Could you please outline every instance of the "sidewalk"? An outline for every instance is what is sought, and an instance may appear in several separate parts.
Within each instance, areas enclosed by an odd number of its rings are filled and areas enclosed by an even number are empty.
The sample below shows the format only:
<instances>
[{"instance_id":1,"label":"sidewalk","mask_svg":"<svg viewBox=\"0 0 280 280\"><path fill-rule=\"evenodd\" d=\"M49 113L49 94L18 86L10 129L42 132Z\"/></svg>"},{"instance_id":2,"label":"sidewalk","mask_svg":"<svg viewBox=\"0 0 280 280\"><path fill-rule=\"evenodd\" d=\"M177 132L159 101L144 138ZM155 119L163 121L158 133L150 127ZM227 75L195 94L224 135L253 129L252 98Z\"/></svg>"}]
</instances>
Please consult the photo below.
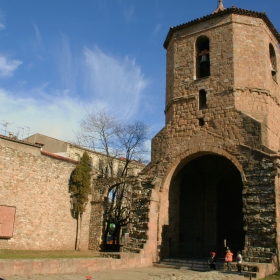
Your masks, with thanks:
<instances>
[{"instance_id":1,"label":"sidewalk","mask_svg":"<svg viewBox=\"0 0 280 280\"><path fill-rule=\"evenodd\" d=\"M68 274L44 275L22 276L13 276L3 278L6 280L85 280L87 275L92 276L92 280L199 280L197 279L204 280L239 280L244 279L244 276L241 276L235 273L228 273L219 271L203 272L198 272L189 270L177 269L165 268L151 267L146 268L126 269L117 270L105 271L100 272L100 271L93 272L90 274ZM1 271L0 276L1 278Z\"/></svg>"}]
</instances>

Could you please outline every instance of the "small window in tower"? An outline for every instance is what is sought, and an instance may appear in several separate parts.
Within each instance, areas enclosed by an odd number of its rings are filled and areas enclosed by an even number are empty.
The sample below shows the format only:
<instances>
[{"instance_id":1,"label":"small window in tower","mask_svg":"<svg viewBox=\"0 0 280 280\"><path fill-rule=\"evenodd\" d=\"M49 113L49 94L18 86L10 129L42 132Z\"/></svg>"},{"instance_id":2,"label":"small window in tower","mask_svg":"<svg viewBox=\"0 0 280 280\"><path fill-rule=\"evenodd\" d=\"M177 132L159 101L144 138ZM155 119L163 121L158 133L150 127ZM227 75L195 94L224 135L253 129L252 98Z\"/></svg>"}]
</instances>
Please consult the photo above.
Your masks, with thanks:
<instances>
[{"instance_id":1,"label":"small window in tower","mask_svg":"<svg viewBox=\"0 0 280 280\"><path fill-rule=\"evenodd\" d=\"M273 80L276 81L277 67L277 63L276 54L274 48L272 44L269 45L270 62L270 69Z\"/></svg>"},{"instance_id":2,"label":"small window in tower","mask_svg":"<svg viewBox=\"0 0 280 280\"><path fill-rule=\"evenodd\" d=\"M210 76L210 54L209 49L210 51L209 44L209 38L206 36L201 36L197 39L196 44L196 78L200 78Z\"/></svg>"},{"instance_id":3,"label":"small window in tower","mask_svg":"<svg viewBox=\"0 0 280 280\"><path fill-rule=\"evenodd\" d=\"M206 94L207 94L205 90L200 90L199 93L199 110L201 110L207 107L206 100L207 102L206 98Z\"/></svg>"},{"instance_id":4,"label":"small window in tower","mask_svg":"<svg viewBox=\"0 0 280 280\"><path fill-rule=\"evenodd\" d=\"M204 126L205 122L203 118L199 118L199 126L202 126L200 127Z\"/></svg>"}]
</instances>

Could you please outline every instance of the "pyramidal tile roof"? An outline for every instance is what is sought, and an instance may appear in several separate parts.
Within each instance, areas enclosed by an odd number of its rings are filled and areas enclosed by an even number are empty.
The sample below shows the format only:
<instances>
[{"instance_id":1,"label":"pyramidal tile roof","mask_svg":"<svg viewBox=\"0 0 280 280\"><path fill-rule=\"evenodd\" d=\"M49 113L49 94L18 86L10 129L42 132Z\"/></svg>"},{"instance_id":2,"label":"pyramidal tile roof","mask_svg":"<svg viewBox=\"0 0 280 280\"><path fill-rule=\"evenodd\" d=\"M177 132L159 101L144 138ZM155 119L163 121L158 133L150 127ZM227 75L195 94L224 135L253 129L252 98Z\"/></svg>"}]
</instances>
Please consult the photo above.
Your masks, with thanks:
<instances>
[{"instance_id":1,"label":"pyramidal tile roof","mask_svg":"<svg viewBox=\"0 0 280 280\"><path fill-rule=\"evenodd\" d=\"M236 14L241 15L258 18L262 19L266 24L269 28L280 44L280 35L272 23L269 19L265 12L257 12L234 7L234 6L229 7L231 8L223 9L219 9L219 8L211 14L200 18L195 19L186 23L173 27L170 28L168 34L164 43L164 48L167 49L169 43L174 33L175 32L180 30L197 24L208 20L222 16L228 14Z\"/></svg>"}]
</instances>

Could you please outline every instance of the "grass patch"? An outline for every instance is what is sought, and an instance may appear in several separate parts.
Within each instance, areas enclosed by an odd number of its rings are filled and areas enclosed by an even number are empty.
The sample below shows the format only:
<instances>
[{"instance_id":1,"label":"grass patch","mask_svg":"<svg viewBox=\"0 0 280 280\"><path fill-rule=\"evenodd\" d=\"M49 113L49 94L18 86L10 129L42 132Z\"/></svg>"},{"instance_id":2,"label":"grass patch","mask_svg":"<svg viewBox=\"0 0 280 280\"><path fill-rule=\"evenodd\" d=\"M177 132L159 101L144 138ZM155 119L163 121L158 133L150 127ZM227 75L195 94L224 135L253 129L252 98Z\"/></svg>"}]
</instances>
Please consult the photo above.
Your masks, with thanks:
<instances>
[{"instance_id":1,"label":"grass patch","mask_svg":"<svg viewBox=\"0 0 280 280\"><path fill-rule=\"evenodd\" d=\"M270 276L267 277L262 279L263 280L280 280L280 269L279 271Z\"/></svg>"},{"instance_id":2,"label":"grass patch","mask_svg":"<svg viewBox=\"0 0 280 280\"><path fill-rule=\"evenodd\" d=\"M97 251L92 251L90 250L86 251L64 250L10 250L1 250L0 248L0 259L47 259L68 258L94 258L99 257L99 252Z\"/></svg>"}]
</instances>

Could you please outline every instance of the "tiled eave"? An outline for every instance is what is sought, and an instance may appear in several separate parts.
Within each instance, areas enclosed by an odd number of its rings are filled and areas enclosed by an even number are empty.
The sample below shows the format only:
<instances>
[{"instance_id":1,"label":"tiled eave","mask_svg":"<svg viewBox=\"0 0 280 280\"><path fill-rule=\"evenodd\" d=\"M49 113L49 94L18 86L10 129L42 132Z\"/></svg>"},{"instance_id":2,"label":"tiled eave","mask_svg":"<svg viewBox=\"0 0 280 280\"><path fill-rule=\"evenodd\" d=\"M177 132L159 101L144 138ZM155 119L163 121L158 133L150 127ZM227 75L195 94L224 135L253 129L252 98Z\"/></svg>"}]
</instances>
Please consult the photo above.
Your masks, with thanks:
<instances>
[{"instance_id":1,"label":"tiled eave","mask_svg":"<svg viewBox=\"0 0 280 280\"><path fill-rule=\"evenodd\" d=\"M54 158L60 160L69 162L73 163L78 164L78 161L68 158L62 156L49 152L42 150L41 149L41 154L48 156L52 158Z\"/></svg>"},{"instance_id":2,"label":"tiled eave","mask_svg":"<svg viewBox=\"0 0 280 280\"><path fill-rule=\"evenodd\" d=\"M258 12L232 7L206 16L193 20L184 24L179 25L175 27L171 27L169 30L168 34L164 43L164 47L166 50L172 37L174 33L178 31L189 27L205 21L225 15L230 14L236 14L241 15L258 18L262 19L266 24L269 28L278 41L279 44L280 42L280 35L272 23L267 16L265 12Z\"/></svg>"}]
</instances>

